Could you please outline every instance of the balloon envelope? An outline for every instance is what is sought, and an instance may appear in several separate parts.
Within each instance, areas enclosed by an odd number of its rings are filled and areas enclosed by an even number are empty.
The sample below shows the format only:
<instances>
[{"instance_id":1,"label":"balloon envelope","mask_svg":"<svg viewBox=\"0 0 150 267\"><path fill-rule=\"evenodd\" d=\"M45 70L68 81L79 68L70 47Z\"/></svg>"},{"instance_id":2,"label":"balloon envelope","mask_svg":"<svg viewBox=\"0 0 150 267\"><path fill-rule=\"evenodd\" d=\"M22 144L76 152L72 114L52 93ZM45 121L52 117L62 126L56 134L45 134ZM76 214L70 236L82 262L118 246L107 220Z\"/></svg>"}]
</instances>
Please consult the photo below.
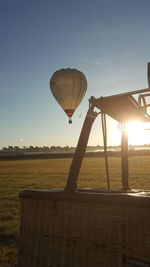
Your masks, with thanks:
<instances>
[{"instance_id":1,"label":"balloon envelope","mask_svg":"<svg viewBox=\"0 0 150 267\"><path fill-rule=\"evenodd\" d=\"M74 69L62 69L57 71L55 71L50 80L50 88L53 95L57 101L66 113L70 119L73 114L78 105L79 105L85 94L87 89L87 82L86 78L83 73L78 70Z\"/></svg>"}]
</instances>

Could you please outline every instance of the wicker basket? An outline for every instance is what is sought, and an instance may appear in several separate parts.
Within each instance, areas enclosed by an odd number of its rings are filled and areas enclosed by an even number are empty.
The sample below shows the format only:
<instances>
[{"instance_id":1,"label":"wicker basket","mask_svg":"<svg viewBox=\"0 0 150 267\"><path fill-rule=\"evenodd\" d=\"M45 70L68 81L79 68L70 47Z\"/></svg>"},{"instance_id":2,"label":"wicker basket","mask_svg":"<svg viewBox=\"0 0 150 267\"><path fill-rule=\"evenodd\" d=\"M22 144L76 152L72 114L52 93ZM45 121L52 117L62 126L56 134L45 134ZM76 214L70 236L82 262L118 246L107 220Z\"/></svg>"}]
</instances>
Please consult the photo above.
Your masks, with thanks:
<instances>
[{"instance_id":1,"label":"wicker basket","mask_svg":"<svg viewBox=\"0 0 150 267\"><path fill-rule=\"evenodd\" d=\"M150 266L150 193L136 193L132 194L122 193L111 193L84 191L78 191L71 193L67 193L63 191L38 191L26 190L20 193L21 203L21 215L19 265L21 267L94 267L106 266L110 267L125 266Z\"/></svg>"}]
</instances>

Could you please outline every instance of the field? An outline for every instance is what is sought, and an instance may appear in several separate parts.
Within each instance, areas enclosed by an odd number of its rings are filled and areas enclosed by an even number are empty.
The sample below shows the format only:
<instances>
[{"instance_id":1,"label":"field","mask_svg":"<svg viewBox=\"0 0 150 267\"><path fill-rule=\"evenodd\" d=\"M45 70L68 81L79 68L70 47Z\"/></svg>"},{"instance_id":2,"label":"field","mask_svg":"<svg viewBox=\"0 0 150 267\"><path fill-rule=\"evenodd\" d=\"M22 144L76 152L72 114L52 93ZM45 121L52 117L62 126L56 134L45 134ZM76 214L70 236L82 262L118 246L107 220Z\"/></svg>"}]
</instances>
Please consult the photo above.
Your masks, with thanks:
<instances>
[{"instance_id":1,"label":"field","mask_svg":"<svg viewBox=\"0 0 150 267\"><path fill-rule=\"evenodd\" d=\"M62 159L50 159L22 160L0 161L0 266L4 267L11 266L17 266L17 254L19 238L19 201L18 194L21 190L28 189L43 189L64 188L66 182L70 164L72 159L66 158ZM78 185L78 187L102 188L106 188L104 159L96 157L85 158L81 169ZM150 156L145 156L137 157L129 157L129 163L130 185L133 188L138 188L148 190L150 190ZM121 189L121 182L120 157L110 157L109 160L110 173L111 185L111 189Z\"/></svg>"}]
</instances>

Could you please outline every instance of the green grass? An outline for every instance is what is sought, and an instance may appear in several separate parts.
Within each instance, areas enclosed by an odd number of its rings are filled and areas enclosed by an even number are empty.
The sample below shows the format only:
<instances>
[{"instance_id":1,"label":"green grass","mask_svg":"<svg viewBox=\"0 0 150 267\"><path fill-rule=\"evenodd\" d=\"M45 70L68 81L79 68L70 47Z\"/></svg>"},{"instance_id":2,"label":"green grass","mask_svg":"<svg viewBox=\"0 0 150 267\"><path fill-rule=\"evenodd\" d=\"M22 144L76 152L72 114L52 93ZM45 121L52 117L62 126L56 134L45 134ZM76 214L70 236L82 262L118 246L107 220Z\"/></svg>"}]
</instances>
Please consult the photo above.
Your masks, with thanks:
<instances>
[{"instance_id":1,"label":"green grass","mask_svg":"<svg viewBox=\"0 0 150 267\"><path fill-rule=\"evenodd\" d=\"M0 161L0 266L4 267L9 266L16 266L17 252L19 233L19 218L20 214L18 194L21 190L28 189L45 189L64 188L67 179L69 168L71 163L71 159L43 159L41 160L27 160L5 161ZM106 188L104 158L85 158L83 162L78 183L78 187ZM129 157L130 177L130 184L132 188L140 188L150 190L150 156L144 156L140 157ZM112 158L109 158L109 162L111 183L111 189L121 189L121 182L120 159L116 157Z\"/></svg>"}]
</instances>

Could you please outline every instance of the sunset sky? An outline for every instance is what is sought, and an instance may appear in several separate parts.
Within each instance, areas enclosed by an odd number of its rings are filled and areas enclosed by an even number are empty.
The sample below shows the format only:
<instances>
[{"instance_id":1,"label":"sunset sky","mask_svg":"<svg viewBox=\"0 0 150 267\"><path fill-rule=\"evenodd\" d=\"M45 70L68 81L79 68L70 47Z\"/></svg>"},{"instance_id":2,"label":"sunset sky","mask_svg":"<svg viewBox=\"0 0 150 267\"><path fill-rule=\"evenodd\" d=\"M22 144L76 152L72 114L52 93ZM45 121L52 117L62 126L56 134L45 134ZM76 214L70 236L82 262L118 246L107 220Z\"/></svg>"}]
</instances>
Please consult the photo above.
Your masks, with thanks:
<instances>
[{"instance_id":1,"label":"sunset sky","mask_svg":"<svg viewBox=\"0 0 150 267\"><path fill-rule=\"evenodd\" d=\"M0 5L0 148L10 145L27 146L64 145L76 146L77 142L85 116L88 109L88 100L92 95L96 97L104 96L121 93L132 90L147 88L147 64L150 60L150 1L148 0L72 0L45 0L41 1L37 0L1 0ZM72 125L68 124L68 118L52 96L49 87L49 79L55 71L62 68L74 68L78 69L84 73L88 82L88 90L82 102L75 112ZM120 141L120 133L116 122L108 118L108 145L118 145ZM98 118L93 127L88 145L102 145L102 138L100 118ZM150 143L150 138L148 137L142 143Z\"/></svg>"}]
</instances>

